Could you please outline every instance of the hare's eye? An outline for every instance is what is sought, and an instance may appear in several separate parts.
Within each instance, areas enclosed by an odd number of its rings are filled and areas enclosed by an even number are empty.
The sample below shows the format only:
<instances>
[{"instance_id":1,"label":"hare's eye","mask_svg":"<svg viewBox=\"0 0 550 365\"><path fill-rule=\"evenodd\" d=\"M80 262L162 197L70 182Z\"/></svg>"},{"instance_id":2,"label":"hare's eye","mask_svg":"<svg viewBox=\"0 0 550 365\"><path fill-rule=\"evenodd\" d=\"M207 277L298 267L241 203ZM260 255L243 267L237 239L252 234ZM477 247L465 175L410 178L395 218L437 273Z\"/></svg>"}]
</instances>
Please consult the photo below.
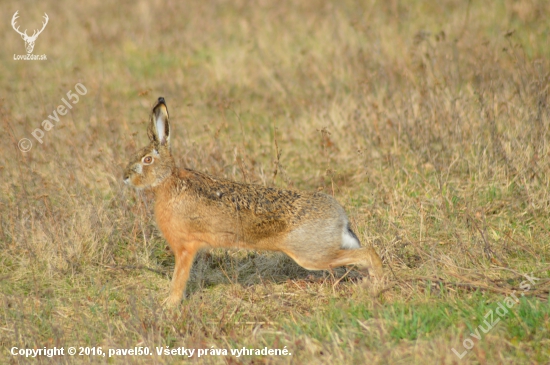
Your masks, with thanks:
<instances>
[{"instance_id":1,"label":"hare's eye","mask_svg":"<svg viewBox=\"0 0 550 365\"><path fill-rule=\"evenodd\" d=\"M146 164L151 164L153 160L154 159L150 156L147 156L143 158L143 163Z\"/></svg>"}]
</instances>

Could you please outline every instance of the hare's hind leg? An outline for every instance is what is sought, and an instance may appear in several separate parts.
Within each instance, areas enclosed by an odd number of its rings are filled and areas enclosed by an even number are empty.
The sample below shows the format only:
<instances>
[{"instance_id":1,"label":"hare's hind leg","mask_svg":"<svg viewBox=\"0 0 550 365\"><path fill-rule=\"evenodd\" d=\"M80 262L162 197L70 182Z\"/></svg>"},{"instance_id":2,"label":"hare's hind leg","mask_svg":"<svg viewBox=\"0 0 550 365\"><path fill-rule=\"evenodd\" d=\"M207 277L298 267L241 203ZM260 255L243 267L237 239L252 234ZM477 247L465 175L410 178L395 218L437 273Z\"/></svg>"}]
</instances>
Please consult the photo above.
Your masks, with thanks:
<instances>
[{"instance_id":1,"label":"hare's hind leg","mask_svg":"<svg viewBox=\"0 0 550 365\"><path fill-rule=\"evenodd\" d=\"M356 265L363 269L368 269L369 275L379 277L383 276L382 262L380 258L373 248L369 247L362 247L353 249L343 249L329 250L324 252L320 251L313 253L306 253L286 250L285 253L291 257L301 266L309 270L325 270L348 265Z\"/></svg>"},{"instance_id":2,"label":"hare's hind leg","mask_svg":"<svg viewBox=\"0 0 550 365\"><path fill-rule=\"evenodd\" d=\"M359 239L351 229L349 223L342 210L342 215L329 219L307 222L290 232L281 250L291 257L301 266L309 270L324 270L347 265L355 265L368 270L370 275L379 277L383 275L382 262L373 248L369 247L361 247Z\"/></svg>"},{"instance_id":3,"label":"hare's hind leg","mask_svg":"<svg viewBox=\"0 0 550 365\"><path fill-rule=\"evenodd\" d=\"M168 306L175 306L181 301L184 294L190 271L194 258L198 249L197 245L189 244L181 245L171 249L175 256L175 266L171 284L171 289L169 297L163 302Z\"/></svg>"},{"instance_id":4,"label":"hare's hind leg","mask_svg":"<svg viewBox=\"0 0 550 365\"><path fill-rule=\"evenodd\" d=\"M340 249L332 259L327 263L330 268L349 265L356 265L361 268L368 269L369 275L379 277L383 276L382 261L378 255L372 247L363 247L355 249Z\"/></svg>"}]
</instances>

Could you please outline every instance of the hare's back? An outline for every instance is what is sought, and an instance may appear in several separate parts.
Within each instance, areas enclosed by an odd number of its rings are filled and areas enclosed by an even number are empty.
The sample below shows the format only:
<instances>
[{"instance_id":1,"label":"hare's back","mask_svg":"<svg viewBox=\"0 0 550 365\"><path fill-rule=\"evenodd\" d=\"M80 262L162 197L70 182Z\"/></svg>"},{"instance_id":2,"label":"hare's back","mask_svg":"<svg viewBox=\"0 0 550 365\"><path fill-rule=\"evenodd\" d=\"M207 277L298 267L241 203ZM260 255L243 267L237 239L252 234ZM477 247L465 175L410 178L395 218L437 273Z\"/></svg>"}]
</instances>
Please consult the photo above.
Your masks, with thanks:
<instances>
[{"instance_id":1,"label":"hare's back","mask_svg":"<svg viewBox=\"0 0 550 365\"><path fill-rule=\"evenodd\" d=\"M272 223L280 231L289 229L305 220L318 220L345 215L344 211L334 198L319 192L306 192L282 189L253 184L240 183L215 177L192 170L184 170L185 182L188 194L192 194L198 199L202 200L204 204L225 212L231 216L238 215L242 224L247 219L252 224L266 228Z\"/></svg>"}]
</instances>

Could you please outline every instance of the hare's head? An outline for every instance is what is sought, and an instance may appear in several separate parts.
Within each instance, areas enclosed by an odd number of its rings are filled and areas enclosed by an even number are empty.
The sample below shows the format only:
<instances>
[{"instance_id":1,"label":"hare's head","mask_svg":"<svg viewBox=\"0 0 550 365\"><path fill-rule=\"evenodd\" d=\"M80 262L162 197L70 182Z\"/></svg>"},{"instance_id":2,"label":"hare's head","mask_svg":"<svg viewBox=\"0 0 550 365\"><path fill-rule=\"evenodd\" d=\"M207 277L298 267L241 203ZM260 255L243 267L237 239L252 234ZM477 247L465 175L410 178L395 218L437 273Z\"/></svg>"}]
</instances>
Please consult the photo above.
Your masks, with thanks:
<instances>
[{"instance_id":1,"label":"hare's head","mask_svg":"<svg viewBox=\"0 0 550 365\"><path fill-rule=\"evenodd\" d=\"M162 183L166 178L170 176L175 165L170 149L170 128L168 110L163 96L159 98L152 111L151 120L147 132L150 142L149 146L145 147L134 155L125 169L123 178L125 183L138 188L154 187Z\"/></svg>"}]
</instances>

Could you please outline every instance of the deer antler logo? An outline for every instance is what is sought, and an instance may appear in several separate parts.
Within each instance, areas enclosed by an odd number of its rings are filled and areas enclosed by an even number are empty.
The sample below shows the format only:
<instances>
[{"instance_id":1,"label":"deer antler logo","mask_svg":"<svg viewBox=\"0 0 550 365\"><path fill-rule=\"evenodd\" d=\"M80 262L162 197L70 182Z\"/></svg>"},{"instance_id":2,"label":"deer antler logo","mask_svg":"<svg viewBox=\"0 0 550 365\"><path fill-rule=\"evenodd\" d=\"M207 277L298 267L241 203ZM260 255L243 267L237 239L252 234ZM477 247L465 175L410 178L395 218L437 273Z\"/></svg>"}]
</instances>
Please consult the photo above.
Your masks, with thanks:
<instances>
[{"instance_id":1,"label":"deer antler logo","mask_svg":"<svg viewBox=\"0 0 550 365\"><path fill-rule=\"evenodd\" d=\"M38 31L34 29L33 35L29 37L26 33L27 29L23 32L19 31L19 27L16 28L16 20L18 17L18 11L16 11L12 18L11 24L14 30L19 33L25 42L25 47L28 54L32 53L34 48L35 42L37 38L45 28L47 24L49 19L47 14L45 13L44 17L45 21L43 24L42 29Z\"/></svg>"}]
</instances>

